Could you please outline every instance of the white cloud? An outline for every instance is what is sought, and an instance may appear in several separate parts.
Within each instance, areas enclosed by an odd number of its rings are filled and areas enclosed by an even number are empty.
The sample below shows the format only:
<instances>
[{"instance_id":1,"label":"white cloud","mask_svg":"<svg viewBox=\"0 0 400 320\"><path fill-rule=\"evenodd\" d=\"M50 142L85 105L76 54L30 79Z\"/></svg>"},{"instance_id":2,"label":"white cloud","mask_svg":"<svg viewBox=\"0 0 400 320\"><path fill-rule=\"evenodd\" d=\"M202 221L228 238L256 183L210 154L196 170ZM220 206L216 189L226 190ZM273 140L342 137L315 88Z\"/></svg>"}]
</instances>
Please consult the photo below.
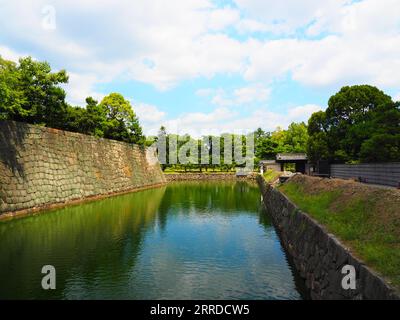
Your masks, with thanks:
<instances>
[{"instance_id":1,"label":"white cloud","mask_svg":"<svg viewBox=\"0 0 400 320\"><path fill-rule=\"evenodd\" d=\"M43 16L41 9L49 2L45 0L32 1L22 0L18 2L3 2L0 14L0 30L16 43L24 43L24 47L34 47L36 52L41 52L40 57L74 73L95 74L99 83L105 78L122 77L152 84L161 90L167 90L185 80L200 77L210 78L218 74L235 74L244 76L247 80L267 82L282 78L289 73L296 81L309 86L326 86L367 82L385 87L395 87L400 85L399 61L400 47L399 16L400 0L365 0L357 3L347 0L306 0L302 1L292 0L283 1L265 0L235 0L238 8L226 7L218 8L209 0L166 1L162 0L134 1L122 0L111 5L106 1L87 0L78 4L64 0L57 1L54 5L56 12L56 29L50 32L42 27ZM275 40L253 39L251 32L270 32L292 36ZM236 39L224 29L233 26L240 32L248 33L243 41ZM297 37L298 28L307 29L306 34L320 37L312 40ZM324 31L335 35L324 36Z\"/></svg>"},{"instance_id":2,"label":"white cloud","mask_svg":"<svg viewBox=\"0 0 400 320\"><path fill-rule=\"evenodd\" d=\"M350 0L326 0L322 1L318 0L304 0L300 1L296 0L277 1L273 0L234 0L238 7L245 13L248 18L264 23L264 30L278 34L292 34L299 28L306 26L312 22L317 21L323 17L330 16L340 10L344 4L350 2Z\"/></svg>"},{"instance_id":3,"label":"white cloud","mask_svg":"<svg viewBox=\"0 0 400 320\"><path fill-rule=\"evenodd\" d=\"M356 2L342 7L334 14L335 19L327 20L325 28L329 31L338 32L344 35L350 35L359 36L363 34L379 34L388 35L399 32L399 16L398 14L400 7L399 1L395 0L363 0L365 1Z\"/></svg>"},{"instance_id":4,"label":"white cloud","mask_svg":"<svg viewBox=\"0 0 400 320\"><path fill-rule=\"evenodd\" d=\"M234 91L234 95L238 104L250 103L254 101L261 102L266 101L269 97L271 90L268 88L264 87L260 85L255 85L253 86L249 86L237 89Z\"/></svg>"},{"instance_id":5,"label":"white cloud","mask_svg":"<svg viewBox=\"0 0 400 320\"><path fill-rule=\"evenodd\" d=\"M182 134L187 133L194 137L198 137L209 134L218 135L222 133L244 133L253 131L257 127L261 126L268 129L273 129L284 121L284 117L281 115L261 110L257 110L245 117L241 116L237 113L232 113L232 111L227 108L222 108L218 107L212 113L189 113L172 120L164 122L168 132L170 132Z\"/></svg>"},{"instance_id":6,"label":"white cloud","mask_svg":"<svg viewBox=\"0 0 400 320\"><path fill-rule=\"evenodd\" d=\"M299 106L289 109L288 114L288 118L292 121L296 122L307 121L312 114L316 112L321 111L323 110L321 106L310 104L307 105Z\"/></svg>"},{"instance_id":7,"label":"white cloud","mask_svg":"<svg viewBox=\"0 0 400 320\"><path fill-rule=\"evenodd\" d=\"M264 32L271 31L271 28L267 25L261 22L255 20L249 19L243 19L239 21L238 21L235 26L239 33L243 34L247 33Z\"/></svg>"},{"instance_id":8,"label":"white cloud","mask_svg":"<svg viewBox=\"0 0 400 320\"><path fill-rule=\"evenodd\" d=\"M298 22L303 26L308 25L299 21L313 21L308 30L309 34L317 35L323 32L335 33L315 40L293 38L268 41L255 40L249 42L249 59L250 63L244 74L246 79L270 81L290 74L294 80L311 87L326 86L335 86L362 83L368 83L385 88L392 88L400 85L400 74L395 71L400 69L400 60L396 57L400 56L400 18L396 13L400 11L400 2L395 0L380 1L376 0L365 0L361 2L337 1L336 5L329 1L306 1L305 7L309 6L312 10L296 20L282 13L284 20L290 25L296 26ZM243 4L252 5L255 1L242 0ZM295 4L284 2L286 10ZM272 12L259 11L263 14L268 15ZM269 1L262 1L263 5L267 6ZM302 16L302 10L296 13ZM279 10L279 6L272 10Z\"/></svg>"},{"instance_id":9,"label":"white cloud","mask_svg":"<svg viewBox=\"0 0 400 320\"><path fill-rule=\"evenodd\" d=\"M220 9L212 10L210 14L208 23L208 27L213 30L223 30L223 29L232 25L236 23L240 20L240 13L238 10L227 7L222 8L224 9Z\"/></svg>"},{"instance_id":10,"label":"white cloud","mask_svg":"<svg viewBox=\"0 0 400 320\"><path fill-rule=\"evenodd\" d=\"M0 55L3 59L10 60L17 62L19 59L19 58L27 56L29 54L17 52L9 47L3 46L0 45Z\"/></svg>"},{"instance_id":11,"label":"white cloud","mask_svg":"<svg viewBox=\"0 0 400 320\"><path fill-rule=\"evenodd\" d=\"M64 0L57 1L54 5L56 16L56 29L50 32L42 27L43 18L41 9L48 4L46 0L31 1L23 0L17 3L9 2L4 5L0 13L0 29L16 42L21 42L45 53L44 58L75 72L96 73L101 79L107 75L103 68L97 69L95 65L108 65L116 76L123 74L127 78L149 83L164 91L176 85L181 81L201 76L211 77L218 73L238 73L243 69L244 59L243 47L240 42L222 33L215 33L236 22L240 17L238 11L229 7L217 8L208 0L172 0L167 2L163 0L131 1L126 0L110 3L91 0L77 4Z\"/></svg>"},{"instance_id":12,"label":"white cloud","mask_svg":"<svg viewBox=\"0 0 400 320\"><path fill-rule=\"evenodd\" d=\"M400 69L400 60L394 56L400 56L400 35L386 38L366 34L355 39L335 36L330 36L320 40L297 40L293 39L283 40L276 40L267 42L253 41L252 45L254 49L250 54L250 64L244 74L246 79L254 81L270 81L281 78L290 73L294 80L306 85L313 87L343 85L366 83L388 88L400 85L400 74L395 71Z\"/></svg>"},{"instance_id":13,"label":"white cloud","mask_svg":"<svg viewBox=\"0 0 400 320\"><path fill-rule=\"evenodd\" d=\"M201 89L197 90L196 94L203 97L207 97L211 98L210 102L215 105L222 107L234 106L249 105L256 103L263 102L267 101L271 93L271 89L260 84L253 84L231 90L229 90L220 88L216 89L209 88Z\"/></svg>"},{"instance_id":14,"label":"white cloud","mask_svg":"<svg viewBox=\"0 0 400 320\"><path fill-rule=\"evenodd\" d=\"M92 74L80 74L74 73L69 72L69 81L65 88L68 93L67 97L67 101L73 105L84 106L86 98L90 96L96 100L100 101L104 96L104 95L95 91L95 85L98 81L96 75Z\"/></svg>"},{"instance_id":15,"label":"white cloud","mask_svg":"<svg viewBox=\"0 0 400 320\"><path fill-rule=\"evenodd\" d=\"M166 113L162 111L156 106L147 104L139 103L140 104L135 104L133 107L134 111L138 117L140 122L149 123L157 123L157 124L165 118Z\"/></svg>"},{"instance_id":16,"label":"white cloud","mask_svg":"<svg viewBox=\"0 0 400 320\"><path fill-rule=\"evenodd\" d=\"M317 106L309 105L292 108L285 117L262 109L259 105L268 100L270 83L291 77L295 82L317 89L322 86L337 87L344 85L367 83L379 86L383 89L397 89L400 85L400 0L366 0L362 1L338 0L289 0L285 1L265 0L234 0L238 8L227 7L219 8L210 0L157 0L135 1L123 0L115 2L92 0L82 1L78 4L72 1L60 0L54 3L56 11L56 29L52 31L43 28L42 8L48 4L47 0L2 1L0 15L0 29L5 42L0 44L0 53L6 58L15 60L22 55L15 48L31 48L32 54L41 60L48 60L56 68L66 68L70 75L70 82L67 88L69 102L82 105L88 95L101 98L101 94L96 91L97 85L117 79L141 81L152 85L161 90L169 90L183 81L201 77L211 79L217 74L241 76L250 83L240 88L200 89L195 94L208 99L217 107L212 113L189 113L168 121L170 125L179 125L188 130L198 131L202 126L221 131L241 127L260 126L272 129L278 124L283 125L291 119L300 118L304 114L317 110ZM167 121L168 116L154 106L138 106L138 113L145 123L152 126L150 114L161 121ZM240 119L227 107L257 103L257 110ZM234 28L240 33L240 38L233 35ZM265 33L258 37L253 37L255 32Z\"/></svg>"},{"instance_id":17,"label":"white cloud","mask_svg":"<svg viewBox=\"0 0 400 320\"><path fill-rule=\"evenodd\" d=\"M217 74L224 73L240 73L244 68L244 49L240 42L223 34L205 34L187 42L182 42L179 38L170 39L171 42L153 52L149 53L139 61L127 62L131 77L140 81L152 84L161 90L166 90L171 88L181 81L198 77L203 77L210 78ZM142 62L145 57L152 62L152 66L150 67Z\"/></svg>"},{"instance_id":18,"label":"white cloud","mask_svg":"<svg viewBox=\"0 0 400 320\"><path fill-rule=\"evenodd\" d=\"M199 137L206 134L219 134L224 127L224 124L229 123L234 119L238 117L238 113L227 108L223 107L218 107L209 113L195 112L183 114L174 119L167 120L162 123L167 129L168 132L172 133L185 134L187 133L195 137ZM149 132L155 133L157 131L154 126Z\"/></svg>"},{"instance_id":19,"label":"white cloud","mask_svg":"<svg viewBox=\"0 0 400 320\"><path fill-rule=\"evenodd\" d=\"M161 122L166 128L168 133L189 134L194 137L198 137L209 134L218 135L222 133L244 133L253 132L256 128L260 127L268 131L273 131L278 127L287 128L290 123L295 122L307 121L312 113L322 110L321 106L313 105L306 105L302 106L297 106L292 108L285 114L270 111L266 108L259 108L245 115L226 107L218 107L211 112L207 113L202 113L198 112L192 113L185 113L173 119L167 120ZM154 135L158 132L160 125L153 124L152 126L145 126L145 131Z\"/></svg>"},{"instance_id":20,"label":"white cloud","mask_svg":"<svg viewBox=\"0 0 400 320\"><path fill-rule=\"evenodd\" d=\"M222 107L232 106L235 105L235 101L232 98L228 97L224 90L221 89L216 92L216 94L212 97L211 102L213 104Z\"/></svg>"}]
</instances>

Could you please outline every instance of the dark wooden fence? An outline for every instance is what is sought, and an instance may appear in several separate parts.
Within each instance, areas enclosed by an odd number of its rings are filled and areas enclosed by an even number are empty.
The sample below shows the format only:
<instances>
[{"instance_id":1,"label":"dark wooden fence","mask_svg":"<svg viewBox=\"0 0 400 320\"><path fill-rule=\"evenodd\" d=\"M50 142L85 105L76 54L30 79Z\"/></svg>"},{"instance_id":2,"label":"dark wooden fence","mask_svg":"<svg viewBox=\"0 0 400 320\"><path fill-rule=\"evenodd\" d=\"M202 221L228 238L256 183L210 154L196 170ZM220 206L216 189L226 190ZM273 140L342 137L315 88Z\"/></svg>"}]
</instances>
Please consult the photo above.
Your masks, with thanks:
<instances>
[{"instance_id":1,"label":"dark wooden fence","mask_svg":"<svg viewBox=\"0 0 400 320\"><path fill-rule=\"evenodd\" d=\"M357 164L352 165L348 164L332 164L330 169L331 171L331 177L335 178L352 179L356 179L362 182L374 184L384 185L396 187L399 187L400 181L400 161L395 163L379 163Z\"/></svg>"}]
</instances>

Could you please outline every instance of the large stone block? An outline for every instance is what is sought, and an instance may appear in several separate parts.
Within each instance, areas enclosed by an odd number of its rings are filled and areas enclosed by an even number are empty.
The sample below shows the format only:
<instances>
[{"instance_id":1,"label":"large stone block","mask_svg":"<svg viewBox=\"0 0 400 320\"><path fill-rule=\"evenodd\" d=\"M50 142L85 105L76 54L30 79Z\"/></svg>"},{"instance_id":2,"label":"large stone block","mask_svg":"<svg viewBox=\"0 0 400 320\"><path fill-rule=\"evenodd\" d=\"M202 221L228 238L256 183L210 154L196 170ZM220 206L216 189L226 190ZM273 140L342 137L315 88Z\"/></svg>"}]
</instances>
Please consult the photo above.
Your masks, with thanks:
<instances>
[{"instance_id":1,"label":"large stone block","mask_svg":"<svg viewBox=\"0 0 400 320\"><path fill-rule=\"evenodd\" d=\"M150 166L147 162L146 155L139 147L124 143L105 139L101 139L76 133L67 132L8 121L0 121L0 147L2 151L0 157L0 182L6 196L3 202L11 205L0 205L0 213L12 210L32 208L52 202L63 202L74 197L84 197L122 191L153 184L165 183L165 179L158 164ZM134 179L128 177L121 168L128 168ZM25 198L25 194L31 194L32 201ZM2 179L3 175L8 179ZM20 191L17 195L14 191Z\"/></svg>"},{"instance_id":2,"label":"large stone block","mask_svg":"<svg viewBox=\"0 0 400 320\"><path fill-rule=\"evenodd\" d=\"M320 225L306 213L302 212L295 206L291 213L293 204L282 194L276 189L271 190L271 186L267 186L263 178L259 176L258 181L263 195L264 203L275 225L280 230L279 234L283 246L294 262L296 268L309 290L312 299L399 299L399 295L380 277L359 262L343 244L333 235L328 233L326 229ZM344 290L342 286L343 275L342 268L345 264L353 265L356 270L356 289Z\"/></svg>"}]
</instances>

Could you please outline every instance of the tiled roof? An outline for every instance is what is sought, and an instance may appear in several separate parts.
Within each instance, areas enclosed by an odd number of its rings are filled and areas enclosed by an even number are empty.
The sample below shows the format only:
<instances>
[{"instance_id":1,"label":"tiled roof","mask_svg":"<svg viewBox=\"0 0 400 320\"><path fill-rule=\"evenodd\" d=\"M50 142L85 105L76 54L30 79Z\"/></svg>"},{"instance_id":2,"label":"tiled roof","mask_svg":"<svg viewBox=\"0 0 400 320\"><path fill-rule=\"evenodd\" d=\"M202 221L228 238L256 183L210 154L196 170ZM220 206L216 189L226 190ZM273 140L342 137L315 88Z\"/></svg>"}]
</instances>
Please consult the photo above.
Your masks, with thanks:
<instances>
[{"instance_id":1,"label":"tiled roof","mask_svg":"<svg viewBox=\"0 0 400 320\"><path fill-rule=\"evenodd\" d=\"M262 160L258 163L263 164L275 164L276 162L276 160Z\"/></svg>"},{"instance_id":2,"label":"tiled roof","mask_svg":"<svg viewBox=\"0 0 400 320\"><path fill-rule=\"evenodd\" d=\"M276 160L307 160L307 155L304 153L280 153L276 155Z\"/></svg>"}]
</instances>

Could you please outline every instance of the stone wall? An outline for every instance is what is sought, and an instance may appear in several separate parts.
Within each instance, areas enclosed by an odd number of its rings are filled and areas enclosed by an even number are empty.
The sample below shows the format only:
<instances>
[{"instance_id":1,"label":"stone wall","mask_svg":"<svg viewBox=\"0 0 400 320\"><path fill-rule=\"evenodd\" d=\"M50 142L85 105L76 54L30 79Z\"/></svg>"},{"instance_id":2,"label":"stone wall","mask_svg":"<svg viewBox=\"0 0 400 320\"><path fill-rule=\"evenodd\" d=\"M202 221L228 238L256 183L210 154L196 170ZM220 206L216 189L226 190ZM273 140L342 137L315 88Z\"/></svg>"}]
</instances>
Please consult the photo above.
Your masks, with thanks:
<instances>
[{"instance_id":1,"label":"stone wall","mask_svg":"<svg viewBox=\"0 0 400 320\"><path fill-rule=\"evenodd\" d=\"M191 181L214 180L229 180L248 179L255 180L256 176L257 175L240 176L236 176L236 174L234 173L179 173L175 174L165 174L166 180L170 182L177 181Z\"/></svg>"},{"instance_id":2,"label":"stone wall","mask_svg":"<svg viewBox=\"0 0 400 320\"><path fill-rule=\"evenodd\" d=\"M124 192L147 186L164 183L165 179L162 173L154 152L148 149L143 149L135 145L74 133L9 121L0 121L0 214L22 210L40 208L49 204L60 203L97 196Z\"/></svg>"},{"instance_id":3,"label":"stone wall","mask_svg":"<svg viewBox=\"0 0 400 320\"><path fill-rule=\"evenodd\" d=\"M312 299L399 299L399 295L380 277L359 260L331 234L322 226L305 213L301 211L283 194L275 188L267 184L260 175L257 179L262 193L264 203L280 235L282 244L293 259L295 265L310 292ZM357 274L356 289L343 290L341 283L344 276L341 272L343 265L354 265Z\"/></svg>"}]
</instances>

